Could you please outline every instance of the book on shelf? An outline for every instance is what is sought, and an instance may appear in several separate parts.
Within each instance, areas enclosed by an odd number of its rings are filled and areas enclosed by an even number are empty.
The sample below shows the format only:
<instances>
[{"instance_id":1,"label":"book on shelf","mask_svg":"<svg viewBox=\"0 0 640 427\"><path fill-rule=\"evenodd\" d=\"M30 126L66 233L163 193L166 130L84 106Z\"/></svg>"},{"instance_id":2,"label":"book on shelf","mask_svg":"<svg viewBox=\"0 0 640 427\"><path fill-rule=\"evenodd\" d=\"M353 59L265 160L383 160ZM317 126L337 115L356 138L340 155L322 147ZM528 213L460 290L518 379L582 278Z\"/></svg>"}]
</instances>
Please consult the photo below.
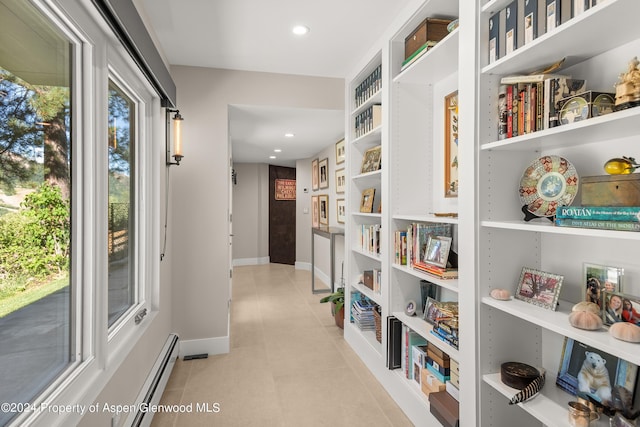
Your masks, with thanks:
<instances>
[{"instance_id":1,"label":"book on shelf","mask_svg":"<svg viewBox=\"0 0 640 427\"><path fill-rule=\"evenodd\" d=\"M428 41L425 43L406 59L402 63L400 72L404 70L416 61L435 45L438 43L435 41Z\"/></svg>"},{"instance_id":2,"label":"book on shelf","mask_svg":"<svg viewBox=\"0 0 640 427\"><path fill-rule=\"evenodd\" d=\"M494 62L501 57L500 46L501 48L500 39L500 35L501 31L500 26L500 14L496 13L489 18L489 64Z\"/></svg>"},{"instance_id":3,"label":"book on shelf","mask_svg":"<svg viewBox=\"0 0 640 427\"><path fill-rule=\"evenodd\" d=\"M439 371L431 365L427 364L425 368L437 379L441 382L444 383L449 380L450 376L448 375L444 375Z\"/></svg>"},{"instance_id":4,"label":"book on shelf","mask_svg":"<svg viewBox=\"0 0 640 427\"><path fill-rule=\"evenodd\" d=\"M631 206L623 206L619 207L615 206L559 206L556 211L556 219L579 219L584 220L615 221L640 222L640 206L633 207Z\"/></svg>"},{"instance_id":5,"label":"book on shelf","mask_svg":"<svg viewBox=\"0 0 640 427\"><path fill-rule=\"evenodd\" d=\"M555 225L561 227L566 227L609 230L620 231L629 231L640 232L640 222L634 221L597 220L596 220L565 218L555 218Z\"/></svg>"},{"instance_id":6,"label":"book on shelf","mask_svg":"<svg viewBox=\"0 0 640 427\"><path fill-rule=\"evenodd\" d=\"M378 65L355 89L355 99L354 99L356 108L363 104L364 102L380 90L382 85L382 66Z\"/></svg>"},{"instance_id":7,"label":"book on shelf","mask_svg":"<svg viewBox=\"0 0 640 427\"><path fill-rule=\"evenodd\" d=\"M387 355L386 366L391 370L401 368L402 364L401 360L402 352L402 339L403 333L402 329L403 325L400 320L393 316L387 316Z\"/></svg>"},{"instance_id":8,"label":"book on shelf","mask_svg":"<svg viewBox=\"0 0 640 427\"><path fill-rule=\"evenodd\" d=\"M452 347L457 350L458 348L458 339L455 338L443 333L439 330L437 328L432 330L431 329L430 334L436 337L440 340L446 343Z\"/></svg>"},{"instance_id":9,"label":"book on shelf","mask_svg":"<svg viewBox=\"0 0 640 427\"><path fill-rule=\"evenodd\" d=\"M439 267L429 264L422 262L418 263L414 263L413 266L414 269L420 271L436 276L442 279L453 279L458 278L458 268L445 268Z\"/></svg>"},{"instance_id":10,"label":"book on shelf","mask_svg":"<svg viewBox=\"0 0 640 427\"><path fill-rule=\"evenodd\" d=\"M541 74L535 74L513 75L505 76L501 78L500 83L503 84L531 83L543 82L548 79L555 78L570 78L570 76L555 74L547 74L543 73Z\"/></svg>"},{"instance_id":11,"label":"book on shelf","mask_svg":"<svg viewBox=\"0 0 640 427\"><path fill-rule=\"evenodd\" d=\"M505 48L505 55L509 55L518 48L518 30L517 26L518 20L518 0L514 0L506 6L504 10L505 16L505 26L504 30Z\"/></svg>"},{"instance_id":12,"label":"book on shelf","mask_svg":"<svg viewBox=\"0 0 640 427\"><path fill-rule=\"evenodd\" d=\"M538 0L525 0L524 11L524 44L531 43L534 39L538 37Z\"/></svg>"},{"instance_id":13,"label":"book on shelf","mask_svg":"<svg viewBox=\"0 0 640 427\"><path fill-rule=\"evenodd\" d=\"M413 348L416 346L423 346L427 345L427 340L419 334L411 329L407 326L403 324L404 334L403 349L404 363L403 365L405 377L408 379L412 379L414 377Z\"/></svg>"}]
</instances>

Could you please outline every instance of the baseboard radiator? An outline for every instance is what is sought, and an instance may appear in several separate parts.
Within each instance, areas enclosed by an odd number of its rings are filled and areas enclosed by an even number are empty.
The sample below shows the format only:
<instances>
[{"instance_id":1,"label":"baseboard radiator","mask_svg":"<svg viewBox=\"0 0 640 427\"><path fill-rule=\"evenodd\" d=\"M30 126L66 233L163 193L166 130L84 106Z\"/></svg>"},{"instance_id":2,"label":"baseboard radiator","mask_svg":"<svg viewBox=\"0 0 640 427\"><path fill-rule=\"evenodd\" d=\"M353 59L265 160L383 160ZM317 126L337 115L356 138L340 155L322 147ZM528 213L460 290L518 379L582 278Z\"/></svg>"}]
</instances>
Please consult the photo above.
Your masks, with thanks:
<instances>
[{"instance_id":1,"label":"baseboard radiator","mask_svg":"<svg viewBox=\"0 0 640 427\"><path fill-rule=\"evenodd\" d=\"M173 368L178 357L179 345L178 346L179 339L177 334L170 334L151 371L136 401L139 408L150 407L159 403ZM137 427L149 427L153 418L153 412L140 410L136 413L132 413L125 424L126 426Z\"/></svg>"}]
</instances>

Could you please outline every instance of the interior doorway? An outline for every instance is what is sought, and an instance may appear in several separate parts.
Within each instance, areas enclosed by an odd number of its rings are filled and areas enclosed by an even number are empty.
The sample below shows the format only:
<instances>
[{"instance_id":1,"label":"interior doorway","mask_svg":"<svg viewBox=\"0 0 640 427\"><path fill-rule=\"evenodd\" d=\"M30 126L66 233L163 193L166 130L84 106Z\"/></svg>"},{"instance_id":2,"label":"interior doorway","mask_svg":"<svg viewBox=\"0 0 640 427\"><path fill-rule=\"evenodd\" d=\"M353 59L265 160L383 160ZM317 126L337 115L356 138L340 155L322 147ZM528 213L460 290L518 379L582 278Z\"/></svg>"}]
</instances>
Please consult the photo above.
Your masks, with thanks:
<instances>
[{"instance_id":1,"label":"interior doorway","mask_svg":"<svg viewBox=\"0 0 640 427\"><path fill-rule=\"evenodd\" d=\"M276 198L276 180L280 180L279 184L281 189L286 190L281 186L286 186L291 180L295 181L296 177L296 169L294 168L269 165L269 250L270 262L282 264L295 265L296 257L296 211L295 188L294 186L293 199L280 192Z\"/></svg>"}]
</instances>

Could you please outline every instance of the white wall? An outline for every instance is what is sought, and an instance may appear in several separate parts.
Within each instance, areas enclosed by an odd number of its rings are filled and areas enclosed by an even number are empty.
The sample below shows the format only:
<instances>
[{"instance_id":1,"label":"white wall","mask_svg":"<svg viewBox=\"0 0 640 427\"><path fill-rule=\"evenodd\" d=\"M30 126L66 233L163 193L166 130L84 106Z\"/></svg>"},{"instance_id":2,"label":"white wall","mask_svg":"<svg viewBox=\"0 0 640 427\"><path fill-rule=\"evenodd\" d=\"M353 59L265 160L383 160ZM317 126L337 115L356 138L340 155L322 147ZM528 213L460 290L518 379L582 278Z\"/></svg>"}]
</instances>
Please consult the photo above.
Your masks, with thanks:
<instances>
[{"instance_id":1,"label":"white wall","mask_svg":"<svg viewBox=\"0 0 640 427\"><path fill-rule=\"evenodd\" d=\"M192 353L218 353L228 351L228 302L230 298L229 276L230 272L230 251L228 226L230 177L229 163L228 106L233 104L328 109L344 109L344 80L335 79L178 66L172 66L171 71L177 86L179 108L184 118L184 159L173 175L171 204L173 209L171 224L173 236L172 252L174 329L180 336L183 344Z\"/></svg>"},{"instance_id":2,"label":"white wall","mask_svg":"<svg viewBox=\"0 0 640 427\"><path fill-rule=\"evenodd\" d=\"M237 184L232 186L233 198L233 265L251 265L269 263L269 219L268 215L269 209L269 164L234 163L233 167L237 174Z\"/></svg>"}]
</instances>

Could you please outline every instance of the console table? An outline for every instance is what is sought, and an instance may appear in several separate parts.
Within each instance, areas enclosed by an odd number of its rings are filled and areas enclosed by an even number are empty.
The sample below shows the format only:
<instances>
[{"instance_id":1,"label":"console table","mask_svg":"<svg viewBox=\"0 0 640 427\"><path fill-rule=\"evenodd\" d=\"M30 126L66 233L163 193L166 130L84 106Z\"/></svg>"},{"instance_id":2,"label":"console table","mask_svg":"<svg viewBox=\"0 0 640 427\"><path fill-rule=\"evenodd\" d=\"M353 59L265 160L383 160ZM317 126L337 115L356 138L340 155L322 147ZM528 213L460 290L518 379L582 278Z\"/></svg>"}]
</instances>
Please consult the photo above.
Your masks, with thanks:
<instances>
[{"instance_id":1,"label":"console table","mask_svg":"<svg viewBox=\"0 0 640 427\"><path fill-rule=\"evenodd\" d=\"M332 227L312 227L311 250L311 279L312 293L316 294L317 293L334 292L335 274L335 237L339 235L344 236L344 228ZM331 280L330 289L315 289L315 245L314 243L316 234L317 235L330 239L330 258Z\"/></svg>"}]
</instances>

